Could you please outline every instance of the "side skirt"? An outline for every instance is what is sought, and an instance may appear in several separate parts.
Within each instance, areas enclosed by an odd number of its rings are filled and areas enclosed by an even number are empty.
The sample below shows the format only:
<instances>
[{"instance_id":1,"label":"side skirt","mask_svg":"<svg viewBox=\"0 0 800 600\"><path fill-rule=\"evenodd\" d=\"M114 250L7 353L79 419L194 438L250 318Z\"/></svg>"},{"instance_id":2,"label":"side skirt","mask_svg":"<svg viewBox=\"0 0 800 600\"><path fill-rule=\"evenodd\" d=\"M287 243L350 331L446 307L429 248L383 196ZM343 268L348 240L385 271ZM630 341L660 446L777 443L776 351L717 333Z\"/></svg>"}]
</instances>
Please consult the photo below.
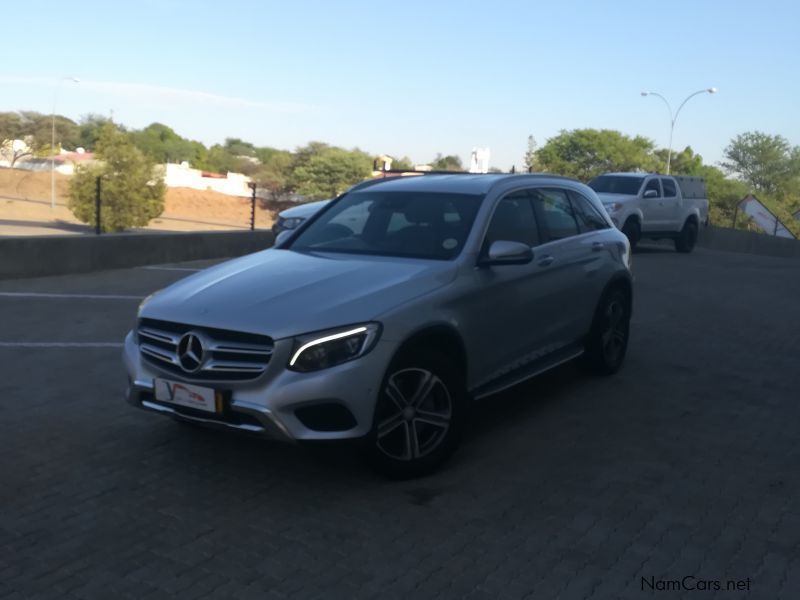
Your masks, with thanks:
<instances>
[{"instance_id":1,"label":"side skirt","mask_svg":"<svg viewBox=\"0 0 800 600\"><path fill-rule=\"evenodd\" d=\"M470 390L470 395L476 400L495 394L507 389L581 356L584 352L583 346L579 344L571 344L546 356L541 359L528 364Z\"/></svg>"}]
</instances>

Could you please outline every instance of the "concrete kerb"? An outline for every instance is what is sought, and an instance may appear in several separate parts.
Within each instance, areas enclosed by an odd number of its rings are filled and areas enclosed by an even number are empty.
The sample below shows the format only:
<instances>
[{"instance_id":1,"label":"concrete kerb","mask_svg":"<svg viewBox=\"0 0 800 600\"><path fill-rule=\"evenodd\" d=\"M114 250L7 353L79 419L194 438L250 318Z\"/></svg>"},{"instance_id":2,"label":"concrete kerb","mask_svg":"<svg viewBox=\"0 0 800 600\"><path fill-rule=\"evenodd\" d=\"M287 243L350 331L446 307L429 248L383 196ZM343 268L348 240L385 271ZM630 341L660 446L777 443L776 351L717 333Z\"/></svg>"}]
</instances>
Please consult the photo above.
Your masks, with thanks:
<instances>
[{"instance_id":1,"label":"concrete kerb","mask_svg":"<svg viewBox=\"0 0 800 600\"><path fill-rule=\"evenodd\" d=\"M268 248L274 243L274 236L272 231L257 231L231 232L153 233L142 234L138 233L109 234L105 235L8 237L0 239L0 279L24 278L75 273L205 259L235 257Z\"/></svg>"}]
</instances>

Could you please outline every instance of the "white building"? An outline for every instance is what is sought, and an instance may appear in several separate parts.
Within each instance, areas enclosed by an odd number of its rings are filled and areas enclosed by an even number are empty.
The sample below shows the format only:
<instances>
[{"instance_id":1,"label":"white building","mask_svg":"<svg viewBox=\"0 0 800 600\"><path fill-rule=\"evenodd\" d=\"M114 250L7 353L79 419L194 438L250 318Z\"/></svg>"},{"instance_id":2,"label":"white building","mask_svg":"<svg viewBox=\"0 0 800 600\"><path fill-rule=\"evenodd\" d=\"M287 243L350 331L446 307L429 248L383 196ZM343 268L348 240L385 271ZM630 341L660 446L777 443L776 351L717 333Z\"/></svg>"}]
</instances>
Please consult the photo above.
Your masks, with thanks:
<instances>
[{"instance_id":1,"label":"white building","mask_svg":"<svg viewBox=\"0 0 800 600\"><path fill-rule=\"evenodd\" d=\"M251 191L247 185L252 179L242 174L229 172L225 174L210 173L191 168L186 161L179 164L164 164L164 182L169 187L180 187L201 190L210 190L233 196L251 196Z\"/></svg>"}]
</instances>

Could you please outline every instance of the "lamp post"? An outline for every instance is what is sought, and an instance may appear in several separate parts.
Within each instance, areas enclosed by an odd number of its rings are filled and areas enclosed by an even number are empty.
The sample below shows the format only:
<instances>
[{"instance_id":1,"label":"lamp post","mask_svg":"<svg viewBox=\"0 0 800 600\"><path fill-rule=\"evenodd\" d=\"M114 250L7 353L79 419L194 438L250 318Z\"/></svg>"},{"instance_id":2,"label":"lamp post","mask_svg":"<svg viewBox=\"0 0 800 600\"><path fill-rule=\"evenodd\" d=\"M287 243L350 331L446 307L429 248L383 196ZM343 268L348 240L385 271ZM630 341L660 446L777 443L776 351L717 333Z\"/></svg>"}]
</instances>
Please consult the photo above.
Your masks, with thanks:
<instances>
[{"instance_id":1,"label":"lamp post","mask_svg":"<svg viewBox=\"0 0 800 600\"><path fill-rule=\"evenodd\" d=\"M668 155L666 170L666 174L670 173L671 156L673 136L674 129L677 118L681 110L688 100L697 95L705 93L712 94L716 93L717 89L714 87L699 90L686 97L673 115L671 107L665 97L658 93L649 91L642 91L641 96L655 96L661 99L667 106L670 116L670 131Z\"/></svg>"},{"instance_id":2,"label":"lamp post","mask_svg":"<svg viewBox=\"0 0 800 600\"><path fill-rule=\"evenodd\" d=\"M57 96L62 83L65 81L70 81L78 84L80 80L74 77L63 77L58 80L54 93L53 102L53 107L51 121L51 204L51 208L55 209L55 184L54 169L55 147L55 116Z\"/></svg>"}]
</instances>

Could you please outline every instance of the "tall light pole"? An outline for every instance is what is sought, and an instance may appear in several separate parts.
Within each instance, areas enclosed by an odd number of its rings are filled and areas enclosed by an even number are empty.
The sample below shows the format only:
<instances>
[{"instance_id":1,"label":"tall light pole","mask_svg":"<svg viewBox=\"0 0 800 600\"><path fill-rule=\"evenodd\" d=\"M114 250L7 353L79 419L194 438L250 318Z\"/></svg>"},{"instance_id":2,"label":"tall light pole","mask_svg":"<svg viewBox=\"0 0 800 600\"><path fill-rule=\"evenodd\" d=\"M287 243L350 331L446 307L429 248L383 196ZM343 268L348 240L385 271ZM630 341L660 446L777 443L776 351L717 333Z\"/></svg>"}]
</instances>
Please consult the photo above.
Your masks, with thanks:
<instances>
[{"instance_id":1,"label":"tall light pole","mask_svg":"<svg viewBox=\"0 0 800 600\"><path fill-rule=\"evenodd\" d=\"M51 126L51 199L51 208L55 209L55 181L54 170L55 148L55 115L57 98L61 85L65 81L70 81L74 83L78 83L81 81L74 77L63 77L58 80L54 93Z\"/></svg>"},{"instance_id":2,"label":"tall light pole","mask_svg":"<svg viewBox=\"0 0 800 600\"><path fill-rule=\"evenodd\" d=\"M671 156L673 135L675 123L681 110L688 100L697 95L705 93L712 94L716 93L717 89L714 87L699 90L686 97L673 115L671 107L668 101L659 93L648 91L641 92L641 96L655 96L661 99L667 106L670 116L670 131L668 155L666 170L666 174L670 173Z\"/></svg>"}]
</instances>

